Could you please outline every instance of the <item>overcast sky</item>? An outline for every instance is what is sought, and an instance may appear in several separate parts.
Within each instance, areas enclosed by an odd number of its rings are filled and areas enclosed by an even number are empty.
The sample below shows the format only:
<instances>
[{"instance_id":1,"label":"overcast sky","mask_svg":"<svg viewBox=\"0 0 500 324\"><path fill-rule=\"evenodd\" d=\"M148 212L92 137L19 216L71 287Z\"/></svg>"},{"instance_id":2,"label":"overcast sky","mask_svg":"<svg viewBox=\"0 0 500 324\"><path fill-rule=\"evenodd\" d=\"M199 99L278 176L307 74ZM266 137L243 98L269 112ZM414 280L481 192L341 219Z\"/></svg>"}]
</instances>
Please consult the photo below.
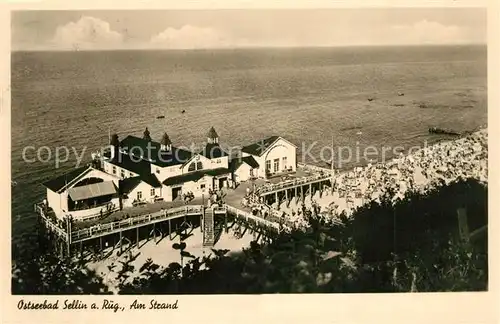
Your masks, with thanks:
<instances>
[{"instance_id":1,"label":"overcast sky","mask_svg":"<svg viewBox=\"0 0 500 324\"><path fill-rule=\"evenodd\" d=\"M467 8L440 8L365 9L240 10L212 10L114 11L20 11L12 13L12 50L70 50L76 48L84 50L120 49L157 49L226 48L253 46L319 46L455 44L486 43L486 10Z\"/></svg>"}]
</instances>

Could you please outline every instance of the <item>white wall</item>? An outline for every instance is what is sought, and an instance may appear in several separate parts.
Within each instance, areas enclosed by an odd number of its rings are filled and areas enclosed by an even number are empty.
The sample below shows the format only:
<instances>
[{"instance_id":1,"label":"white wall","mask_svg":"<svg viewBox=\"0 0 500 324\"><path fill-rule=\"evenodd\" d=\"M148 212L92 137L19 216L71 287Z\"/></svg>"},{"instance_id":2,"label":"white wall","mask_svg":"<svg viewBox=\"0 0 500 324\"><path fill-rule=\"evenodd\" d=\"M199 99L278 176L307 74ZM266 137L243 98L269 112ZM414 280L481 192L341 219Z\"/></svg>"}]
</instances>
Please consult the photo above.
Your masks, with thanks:
<instances>
[{"instance_id":1,"label":"white wall","mask_svg":"<svg viewBox=\"0 0 500 324\"><path fill-rule=\"evenodd\" d=\"M189 166L193 163L201 162L202 164L203 169L213 169L211 160L201 155L194 155L193 158L188 161L187 162L182 168L182 174L184 174L193 171L187 171L189 170Z\"/></svg>"},{"instance_id":2,"label":"white wall","mask_svg":"<svg viewBox=\"0 0 500 324\"><path fill-rule=\"evenodd\" d=\"M193 194L197 197L201 197L204 193L206 198L207 197L209 189L213 189L213 177L211 176L205 175L204 177L197 181L192 181L184 183L182 187L182 194L184 194L188 192L193 192ZM201 188L201 185L205 185L204 189Z\"/></svg>"},{"instance_id":3,"label":"white wall","mask_svg":"<svg viewBox=\"0 0 500 324\"><path fill-rule=\"evenodd\" d=\"M292 145L283 139L280 139L275 143L257 160L259 164L259 171L260 175L265 176L265 171L266 161L271 160L271 167L270 171L274 173L274 160L279 158L279 167L278 172L282 172L285 171L283 164L283 157L286 157L286 169L292 166L292 171L296 171L296 147Z\"/></svg>"},{"instance_id":4,"label":"white wall","mask_svg":"<svg viewBox=\"0 0 500 324\"><path fill-rule=\"evenodd\" d=\"M207 169L227 168L229 167L229 158L230 157L227 156L223 157L209 160L211 161L210 165L207 165Z\"/></svg>"},{"instance_id":5,"label":"white wall","mask_svg":"<svg viewBox=\"0 0 500 324\"><path fill-rule=\"evenodd\" d=\"M151 173L155 174L159 181L162 182L166 179L170 177L176 176L182 174L182 171L181 166L178 165L166 167L161 167L151 164Z\"/></svg>"},{"instance_id":6,"label":"white wall","mask_svg":"<svg viewBox=\"0 0 500 324\"><path fill-rule=\"evenodd\" d=\"M61 195L47 188L47 200L48 206L52 208L58 218L63 218L62 208L61 207L62 203L62 199Z\"/></svg>"},{"instance_id":7,"label":"white wall","mask_svg":"<svg viewBox=\"0 0 500 324\"><path fill-rule=\"evenodd\" d=\"M244 163L240 165L234 173L234 180L237 182L247 181L250 177L250 170L252 169L248 164Z\"/></svg>"},{"instance_id":8,"label":"white wall","mask_svg":"<svg viewBox=\"0 0 500 324\"><path fill-rule=\"evenodd\" d=\"M137 192L142 192L142 196L141 201L148 202L148 203L153 202L154 196L163 197L163 192L166 188L165 187L161 188L155 188L146 183L142 181L141 182L141 183L129 193L127 194L128 198L129 199L123 200L123 207L131 207L133 202L133 201L137 199ZM155 189L155 195L152 195L151 194L151 189Z\"/></svg>"},{"instance_id":9,"label":"white wall","mask_svg":"<svg viewBox=\"0 0 500 324\"><path fill-rule=\"evenodd\" d=\"M118 179L122 179L136 176L139 175L135 173L115 165L108 162L109 161L104 161L103 164L103 168L105 172L109 175L116 177ZM121 175L121 170L123 170L125 174L126 175L122 178ZM114 175L113 172L113 167L117 168L116 169L116 173Z\"/></svg>"}]
</instances>

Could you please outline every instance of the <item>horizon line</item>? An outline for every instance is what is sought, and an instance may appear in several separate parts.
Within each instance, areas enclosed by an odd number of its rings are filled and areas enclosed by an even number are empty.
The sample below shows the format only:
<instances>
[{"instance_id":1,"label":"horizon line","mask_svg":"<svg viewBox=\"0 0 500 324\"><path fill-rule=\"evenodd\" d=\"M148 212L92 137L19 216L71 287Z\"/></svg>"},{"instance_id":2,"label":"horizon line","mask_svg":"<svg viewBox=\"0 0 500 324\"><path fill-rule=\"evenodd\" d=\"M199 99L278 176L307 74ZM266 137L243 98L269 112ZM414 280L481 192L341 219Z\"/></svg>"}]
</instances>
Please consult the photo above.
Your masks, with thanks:
<instances>
[{"instance_id":1,"label":"horizon line","mask_svg":"<svg viewBox=\"0 0 500 324\"><path fill-rule=\"evenodd\" d=\"M318 49L341 48L370 47L441 47L464 46L487 46L489 42L473 42L469 43L455 43L433 44L373 44L339 45L316 45L296 46L292 45L288 46L268 46L264 45L227 47L199 48L121 48L107 49L103 48L99 49L39 49L11 49L11 53L18 52L100 52L123 51L200 51L223 50L229 51L234 50L263 49L277 49L275 50L284 49Z\"/></svg>"}]
</instances>

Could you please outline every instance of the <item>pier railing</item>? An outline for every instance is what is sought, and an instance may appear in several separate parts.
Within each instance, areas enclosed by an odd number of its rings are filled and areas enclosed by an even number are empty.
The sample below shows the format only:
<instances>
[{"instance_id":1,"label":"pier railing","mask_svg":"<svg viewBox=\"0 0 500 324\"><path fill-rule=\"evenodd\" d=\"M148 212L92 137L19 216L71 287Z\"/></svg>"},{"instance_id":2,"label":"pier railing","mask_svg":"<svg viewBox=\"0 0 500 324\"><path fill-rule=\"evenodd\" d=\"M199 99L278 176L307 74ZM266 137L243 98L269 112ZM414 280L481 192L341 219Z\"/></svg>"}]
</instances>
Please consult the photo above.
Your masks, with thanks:
<instances>
[{"instance_id":1,"label":"pier railing","mask_svg":"<svg viewBox=\"0 0 500 324\"><path fill-rule=\"evenodd\" d=\"M330 174L317 174L319 175L314 175L306 177L299 178L278 183L274 184L265 184L258 188L258 194L261 195L284 189L291 188L295 187L299 185L306 185L312 183L318 182L319 181L331 179L332 175Z\"/></svg>"},{"instance_id":2,"label":"pier railing","mask_svg":"<svg viewBox=\"0 0 500 324\"><path fill-rule=\"evenodd\" d=\"M34 206L35 210L40 216L46 225L51 231L64 238L68 237L67 236L67 232L64 229L60 228L57 224L46 215L44 205L42 204L35 204Z\"/></svg>"},{"instance_id":3,"label":"pier railing","mask_svg":"<svg viewBox=\"0 0 500 324\"><path fill-rule=\"evenodd\" d=\"M200 215L202 214L203 206L199 205L186 206L164 210L144 215L141 215L113 222L95 225L88 228L72 231L71 236L71 241L79 241L91 238L118 232L138 227L141 224L152 224L181 216Z\"/></svg>"},{"instance_id":4,"label":"pier railing","mask_svg":"<svg viewBox=\"0 0 500 324\"><path fill-rule=\"evenodd\" d=\"M252 221L258 224L265 226L269 228L273 228L278 231L279 231L279 224L276 223L251 214L251 213L246 212L234 207L227 205L225 205L228 212L229 213L234 214L237 218L241 218L247 221Z\"/></svg>"}]
</instances>

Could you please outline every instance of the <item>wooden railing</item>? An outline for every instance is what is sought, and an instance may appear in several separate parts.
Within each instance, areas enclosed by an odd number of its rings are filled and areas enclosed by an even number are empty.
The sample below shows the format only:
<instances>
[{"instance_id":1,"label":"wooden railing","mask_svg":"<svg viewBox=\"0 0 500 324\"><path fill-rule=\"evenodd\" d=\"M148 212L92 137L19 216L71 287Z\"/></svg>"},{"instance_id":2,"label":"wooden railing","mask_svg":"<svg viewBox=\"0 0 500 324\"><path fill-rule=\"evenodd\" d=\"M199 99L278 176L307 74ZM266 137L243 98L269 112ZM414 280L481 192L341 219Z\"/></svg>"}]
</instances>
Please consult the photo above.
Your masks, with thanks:
<instances>
[{"instance_id":1,"label":"wooden railing","mask_svg":"<svg viewBox=\"0 0 500 324\"><path fill-rule=\"evenodd\" d=\"M273 228L279 231L279 226L277 223L269 221L257 216L252 215L252 214L228 205L225 205L227 209L228 213L234 214L237 218L241 218L247 221L251 220L252 221L256 222L258 224L268 227Z\"/></svg>"},{"instance_id":2,"label":"wooden railing","mask_svg":"<svg viewBox=\"0 0 500 324\"><path fill-rule=\"evenodd\" d=\"M40 216L43 220L44 222L51 231L64 238L67 238L67 232L56 224L56 223L45 214L45 210L44 209L43 204L35 204L34 206L35 210Z\"/></svg>"},{"instance_id":3,"label":"wooden railing","mask_svg":"<svg viewBox=\"0 0 500 324\"><path fill-rule=\"evenodd\" d=\"M259 195L267 194L274 191L283 189L292 188L298 185L305 185L319 181L331 179L332 175L330 174L324 174L322 175L316 175L305 177L300 178L292 180L289 180L275 184L266 184L259 187L257 191Z\"/></svg>"},{"instance_id":4,"label":"wooden railing","mask_svg":"<svg viewBox=\"0 0 500 324\"><path fill-rule=\"evenodd\" d=\"M72 231L71 236L72 242L88 239L122 231L133 228L135 228L142 224L151 224L160 222L169 219L175 218L178 216L201 215L202 213L203 206L199 205L193 206L185 206L156 212L151 214L141 215L117 221L103 224L98 224L88 228Z\"/></svg>"}]
</instances>

